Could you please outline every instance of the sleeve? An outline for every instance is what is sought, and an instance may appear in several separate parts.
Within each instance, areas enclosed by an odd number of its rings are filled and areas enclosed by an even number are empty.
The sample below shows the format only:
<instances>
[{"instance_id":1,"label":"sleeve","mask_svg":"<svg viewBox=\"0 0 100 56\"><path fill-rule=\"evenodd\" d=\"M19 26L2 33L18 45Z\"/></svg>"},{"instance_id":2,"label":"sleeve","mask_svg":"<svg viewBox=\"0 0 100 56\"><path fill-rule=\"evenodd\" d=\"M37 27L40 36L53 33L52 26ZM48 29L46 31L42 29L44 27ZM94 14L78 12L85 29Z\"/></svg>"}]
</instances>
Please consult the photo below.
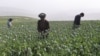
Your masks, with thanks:
<instances>
[{"instance_id":1,"label":"sleeve","mask_svg":"<svg viewBox=\"0 0 100 56\"><path fill-rule=\"evenodd\" d=\"M75 15L74 24L76 24L77 15L76 17Z\"/></svg>"},{"instance_id":2,"label":"sleeve","mask_svg":"<svg viewBox=\"0 0 100 56\"><path fill-rule=\"evenodd\" d=\"M37 27L38 33L40 31L39 28L39 20L37 23Z\"/></svg>"},{"instance_id":3,"label":"sleeve","mask_svg":"<svg viewBox=\"0 0 100 56\"><path fill-rule=\"evenodd\" d=\"M50 26L48 20L47 23L47 29L50 29Z\"/></svg>"}]
</instances>

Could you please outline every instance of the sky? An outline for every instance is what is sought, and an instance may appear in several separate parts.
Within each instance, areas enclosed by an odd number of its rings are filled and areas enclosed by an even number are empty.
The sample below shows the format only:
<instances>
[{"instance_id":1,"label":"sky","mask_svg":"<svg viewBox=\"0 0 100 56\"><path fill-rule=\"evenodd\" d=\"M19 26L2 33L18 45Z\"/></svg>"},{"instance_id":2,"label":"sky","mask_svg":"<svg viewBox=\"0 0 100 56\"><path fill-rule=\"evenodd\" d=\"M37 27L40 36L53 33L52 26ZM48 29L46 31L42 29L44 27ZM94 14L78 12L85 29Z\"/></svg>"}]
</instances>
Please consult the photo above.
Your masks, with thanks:
<instances>
[{"instance_id":1,"label":"sky","mask_svg":"<svg viewBox=\"0 0 100 56\"><path fill-rule=\"evenodd\" d=\"M92 20L96 19L99 20L100 16L99 17L100 11L100 0L0 0L0 9L5 8L11 8L11 11L14 11L15 9L16 12L21 11L19 12L23 11L24 14L25 12L29 14L29 12L31 17L34 17L39 19L38 16L39 13L43 12L47 14L47 17L45 17L49 20L73 20L75 16L76 15L82 12L86 13L85 14L85 17L82 19L88 19L86 20L91 19L89 20L93 19ZM9 9L5 9L6 11ZM25 16L29 16L29 15L25 15ZM10 13L9 11L8 15Z\"/></svg>"}]
</instances>

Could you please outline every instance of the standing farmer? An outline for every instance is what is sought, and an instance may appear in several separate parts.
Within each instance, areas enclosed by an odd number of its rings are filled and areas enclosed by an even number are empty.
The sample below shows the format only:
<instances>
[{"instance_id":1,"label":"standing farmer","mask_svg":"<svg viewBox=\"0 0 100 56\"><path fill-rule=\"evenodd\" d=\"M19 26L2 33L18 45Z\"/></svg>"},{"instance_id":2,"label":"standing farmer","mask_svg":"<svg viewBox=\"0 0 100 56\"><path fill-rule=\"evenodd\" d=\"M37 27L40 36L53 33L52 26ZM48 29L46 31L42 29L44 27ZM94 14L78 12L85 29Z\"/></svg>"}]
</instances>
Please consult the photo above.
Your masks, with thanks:
<instances>
[{"instance_id":1,"label":"standing farmer","mask_svg":"<svg viewBox=\"0 0 100 56\"><path fill-rule=\"evenodd\" d=\"M84 13L80 13L80 14L75 16L73 27L73 29L78 28L79 28L81 19L81 17L84 17Z\"/></svg>"},{"instance_id":2,"label":"standing farmer","mask_svg":"<svg viewBox=\"0 0 100 56\"><path fill-rule=\"evenodd\" d=\"M12 20L14 19L10 18L9 17L7 24L7 25L9 29L12 25Z\"/></svg>"},{"instance_id":3,"label":"standing farmer","mask_svg":"<svg viewBox=\"0 0 100 56\"><path fill-rule=\"evenodd\" d=\"M49 25L49 23L46 19L45 21L46 14L45 13L41 13L37 16L41 19L39 21L38 19L37 28L37 29L40 35L40 37L44 38L48 37L49 32L48 34L48 32L50 28Z\"/></svg>"}]
</instances>

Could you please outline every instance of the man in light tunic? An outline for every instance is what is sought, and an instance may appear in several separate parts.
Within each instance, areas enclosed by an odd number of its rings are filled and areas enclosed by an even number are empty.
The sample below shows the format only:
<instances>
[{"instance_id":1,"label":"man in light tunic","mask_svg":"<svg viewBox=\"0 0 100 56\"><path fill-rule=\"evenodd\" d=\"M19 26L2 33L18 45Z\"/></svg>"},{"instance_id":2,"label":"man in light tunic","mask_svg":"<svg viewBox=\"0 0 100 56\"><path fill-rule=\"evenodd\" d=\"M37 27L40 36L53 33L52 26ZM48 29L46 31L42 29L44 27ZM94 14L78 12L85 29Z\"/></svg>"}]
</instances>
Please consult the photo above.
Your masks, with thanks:
<instances>
[{"instance_id":1,"label":"man in light tunic","mask_svg":"<svg viewBox=\"0 0 100 56\"><path fill-rule=\"evenodd\" d=\"M9 29L12 25L12 20L14 19L10 18L9 17L7 24L7 25Z\"/></svg>"}]
</instances>

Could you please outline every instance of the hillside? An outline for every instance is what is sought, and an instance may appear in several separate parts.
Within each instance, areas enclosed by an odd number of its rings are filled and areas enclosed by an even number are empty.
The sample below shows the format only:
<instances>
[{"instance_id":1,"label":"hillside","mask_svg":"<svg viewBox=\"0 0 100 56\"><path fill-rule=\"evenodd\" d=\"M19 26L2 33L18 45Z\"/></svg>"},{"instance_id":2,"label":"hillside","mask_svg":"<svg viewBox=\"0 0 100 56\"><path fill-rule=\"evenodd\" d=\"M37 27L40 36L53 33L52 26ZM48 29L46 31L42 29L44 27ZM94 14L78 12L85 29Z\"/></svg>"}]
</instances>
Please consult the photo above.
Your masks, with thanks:
<instances>
[{"instance_id":1,"label":"hillside","mask_svg":"<svg viewBox=\"0 0 100 56\"><path fill-rule=\"evenodd\" d=\"M0 16L0 23L3 22L7 22L8 19L11 18L13 19L13 22L17 22L15 21L19 22L28 21L26 22L31 21L37 21L37 19L29 17L21 16Z\"/></svg>"}]
</instances>

